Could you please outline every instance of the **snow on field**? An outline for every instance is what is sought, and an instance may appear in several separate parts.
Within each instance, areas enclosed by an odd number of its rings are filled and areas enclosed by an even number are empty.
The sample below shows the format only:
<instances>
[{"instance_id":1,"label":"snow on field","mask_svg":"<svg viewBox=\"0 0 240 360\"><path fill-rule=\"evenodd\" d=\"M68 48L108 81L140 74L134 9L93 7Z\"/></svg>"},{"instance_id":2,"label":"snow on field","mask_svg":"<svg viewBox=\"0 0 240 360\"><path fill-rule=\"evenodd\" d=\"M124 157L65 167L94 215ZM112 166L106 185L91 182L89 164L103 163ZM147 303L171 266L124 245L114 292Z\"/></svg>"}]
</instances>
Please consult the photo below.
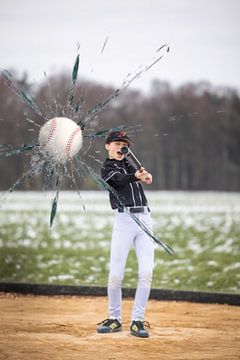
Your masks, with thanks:
<instances>
[{"instance_id":1,"label":"snow on field","mask_svg":"<svg viewBox=\"0 0 240 360\"><path fill-rule=\"evenodd\" d=\"M151 207L154 211L164 213L229 213L238 212L240 215L240 193L208 192L185 192L179 191L177 192L157 191L146 192ZM79 211L83 211L83 203L88 211L110 211L107 192L101 191L81 191L81 199L74 191L61 191L59 199L59 207L63 212ZM6 201L2 205L2 210L14 210L18 211L25 210L49 210L53 196L53 192L33 192L35 191L23 192L18 191L9 195Z\"/></svg>"},{"instance_id":2,"label":"snow on field","mask_svg":"<svg viewBox=\"0 0 240 360\"><path fill-rule=\"evenodd\" d=\"M112 222L114 213L110 207L107 193L103 191L81 192L81 199L75 192L67 191L61 191L60 196L57 215L54 225L50 230L49 219L53 194L49 192L17 192L10 194L0 207L0 247L2 251L2 267L0 264L0 281L26 281L73 284L78 282L99 285L105 282L107 275ZM162 240L170 244L174 249L176 254L172 257L168 257L160 250L156 252L155 273L155 286L160 287L202 289L223 289L227 291L239 291L240 284L239 269L240 231L240 193L200 192L177 192L155 191L146 193L152 213L155 232L159 235ZM132 266L127 265L126 270L126 285L135 286L132 274ZM134 261L130 256L130 265Z\"/></svg>"}]
</instances>

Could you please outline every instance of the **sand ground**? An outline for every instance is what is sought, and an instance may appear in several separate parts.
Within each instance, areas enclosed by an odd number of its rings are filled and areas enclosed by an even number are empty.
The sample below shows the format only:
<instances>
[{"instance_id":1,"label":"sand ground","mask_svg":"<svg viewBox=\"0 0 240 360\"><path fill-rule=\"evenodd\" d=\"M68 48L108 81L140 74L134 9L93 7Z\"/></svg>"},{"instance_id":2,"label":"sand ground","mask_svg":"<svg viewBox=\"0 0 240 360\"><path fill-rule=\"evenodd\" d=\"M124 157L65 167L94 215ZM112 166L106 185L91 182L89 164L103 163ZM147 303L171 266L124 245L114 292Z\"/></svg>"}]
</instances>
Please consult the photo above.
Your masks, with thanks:
<instances>
[{"instance_id":1,"label":"sand ground","mask_svg":"<svg viewBox=\"0 0 240 360\"><path fill-rule=\"evenodd\" d=\"M83 359L87 360L92 359L114 360L123 359L135 360L146 359L177 359L206 360L211 359L222 360L231 360L240 359L240 307L224 305L206 304L198 304L182 302L149 301L146 313L146 320L151 323L150 338L146 339L139 339L129 334L129 326L133 299L123 299L123 332L113 334L96 334L96 324L107 317L107 298L103 297L51 296L40 296L8 294L0 293L0 359L20 360Z\"/></svg>"}]
</instances>

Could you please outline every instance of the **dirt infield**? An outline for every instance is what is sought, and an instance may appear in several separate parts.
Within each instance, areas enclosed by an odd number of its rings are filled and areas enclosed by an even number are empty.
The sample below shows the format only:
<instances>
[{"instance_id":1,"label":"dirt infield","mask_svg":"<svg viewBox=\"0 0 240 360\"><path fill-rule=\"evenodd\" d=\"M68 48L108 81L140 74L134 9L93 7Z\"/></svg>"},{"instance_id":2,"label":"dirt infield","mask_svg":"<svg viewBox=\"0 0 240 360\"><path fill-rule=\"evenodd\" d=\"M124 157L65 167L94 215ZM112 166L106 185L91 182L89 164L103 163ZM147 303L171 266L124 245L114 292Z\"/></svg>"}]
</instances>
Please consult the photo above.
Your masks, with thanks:
<instances>
[{"instance_id":1,"label":"dirt infield","mask_svg":"<svg viewBox=\"0 0 240 360\"><path fill-rule=\"evenodd\" d=\"M240 358L240 307L226 305L198 304L182 302L166 302L150 300L146 312L146 319L151 325L151 336L147 339L135 338L129 334L129 325L132 299L125 299L123 303L124 320L122 333L112 334L96 334L96 323L106 318L107 301L106 297L42 296L26 296L0 293L0 359L21 360L82 359L86 360L93 359L115 360L124 359L161 359L165 360L198 359L204 360L213 359L235 360Z\"/></svg>"}]
</instances>

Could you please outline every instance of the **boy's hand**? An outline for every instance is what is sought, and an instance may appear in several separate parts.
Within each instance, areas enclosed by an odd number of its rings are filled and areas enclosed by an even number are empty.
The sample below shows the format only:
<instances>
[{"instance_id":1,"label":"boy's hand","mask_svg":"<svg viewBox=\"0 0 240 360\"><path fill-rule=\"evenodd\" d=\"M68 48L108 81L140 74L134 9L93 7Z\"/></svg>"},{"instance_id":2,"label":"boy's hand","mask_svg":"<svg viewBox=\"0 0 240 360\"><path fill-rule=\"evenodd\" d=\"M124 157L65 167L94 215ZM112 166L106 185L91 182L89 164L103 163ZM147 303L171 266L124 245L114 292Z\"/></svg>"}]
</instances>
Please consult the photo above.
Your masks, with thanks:
<instances>
[{"instance_id":1,"label":"boy's hand","mask_svg":"<svg viewBox=\"0 0 240 360\"><path fill-rule=\"evenodd\" d=\"M138 180L145 182L147 184L151 184L152 182L152 175L145 170L145 168L141 167L140 169L136 171L135 176Z\"/></svg>"},{"instance_id":2,"label":"boy's hand","mask_svg":"<svg viewBox=\"0 0 240 360\"><path fill-rule=\"evenodd\" d=\"M151 184L152 182L152 176L149 172L147 176L145 179L141 180L147 184Z\"/></svg>"}]
</instances>

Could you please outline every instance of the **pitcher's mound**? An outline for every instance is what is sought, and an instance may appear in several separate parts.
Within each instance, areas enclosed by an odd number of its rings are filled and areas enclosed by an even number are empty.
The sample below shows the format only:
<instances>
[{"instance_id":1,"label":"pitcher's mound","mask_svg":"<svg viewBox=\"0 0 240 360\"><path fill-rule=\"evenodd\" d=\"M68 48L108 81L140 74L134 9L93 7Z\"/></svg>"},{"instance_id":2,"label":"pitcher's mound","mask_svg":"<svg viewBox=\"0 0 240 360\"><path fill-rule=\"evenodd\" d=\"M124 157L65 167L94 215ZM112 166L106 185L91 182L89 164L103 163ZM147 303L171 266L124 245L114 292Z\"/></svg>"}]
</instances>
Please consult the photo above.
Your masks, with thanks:
<instances>
[{"instance_id":1,"label":"pitcher's mound","mask_svg":"<svg viewBox=\"0 0 240 360\"><path fill-rule=\"evenodd\" d=\"M103 297L45 296L26 296L1 293L0 298L0 359L23 360L73 359L132 360L147 359L166 360L196 359L203 360L213 359L220 360L239 360L240 348L240 308L235 306L206 304L197 304L182 302L166 302L150 300L146 312L146 320L151 323L150 335L149 339L140 339L129 335L129 329L133 299L123 299L123 331L119 333L107 334L97 334L95 325L107 317L107 298Z\"/></svg>"}]
</instances>

